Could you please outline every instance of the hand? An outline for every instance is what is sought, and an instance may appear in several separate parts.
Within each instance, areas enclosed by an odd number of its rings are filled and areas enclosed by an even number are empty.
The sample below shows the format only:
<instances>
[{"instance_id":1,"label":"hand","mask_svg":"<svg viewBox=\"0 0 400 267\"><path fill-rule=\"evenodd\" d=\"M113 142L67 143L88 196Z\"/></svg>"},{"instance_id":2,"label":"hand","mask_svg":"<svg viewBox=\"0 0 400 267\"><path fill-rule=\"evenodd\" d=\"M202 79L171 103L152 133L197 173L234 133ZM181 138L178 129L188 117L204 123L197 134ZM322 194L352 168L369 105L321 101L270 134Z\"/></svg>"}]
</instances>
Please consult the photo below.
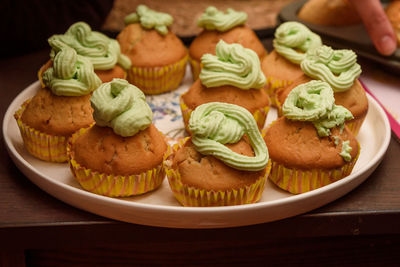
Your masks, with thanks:
<instances>
[{"instance_id":1,"label":"hand","mask_svg":"<svg viewBox=\"0 0 400 267\"><path fill-rule=\"evenodd\" d=\"M388 56L394 52L397 47L397 43L395 34L391 24L388 19L382 6L379 0L348 0L351 2L361 18L374 45L380 54Z\"/></svg>"}]
</instances>

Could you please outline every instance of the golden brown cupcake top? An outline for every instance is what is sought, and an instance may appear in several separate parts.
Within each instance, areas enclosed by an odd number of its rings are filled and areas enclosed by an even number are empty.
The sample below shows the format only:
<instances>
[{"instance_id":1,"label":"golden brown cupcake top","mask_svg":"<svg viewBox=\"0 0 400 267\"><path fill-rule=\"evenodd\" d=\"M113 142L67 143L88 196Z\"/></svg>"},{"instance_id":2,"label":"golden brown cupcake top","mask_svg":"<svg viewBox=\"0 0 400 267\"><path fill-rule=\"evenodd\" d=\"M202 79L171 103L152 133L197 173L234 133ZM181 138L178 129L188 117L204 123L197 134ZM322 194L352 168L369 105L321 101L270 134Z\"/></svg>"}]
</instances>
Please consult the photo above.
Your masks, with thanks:
<instances>
[{"instance_id":1,"label":"golden brown cupcake top","mask_svg":"<svg viewBox=\"0 0 400 267\"><path fill-rule=\"evenodd\" d=\"M125 175L138 174L158 166L162 161L164 153L167 149L167 145L161 133L152 125L130 137L122 137L114 133L111 127L100 127L95 125L82 135L78 137L72 148L71 152L77 163L87 168L103 173L118 175Z\"/></svg>"},{"instance_id":2,"label":"golden brown cupcake top","mask_svg":"<svg viewBox=\"0 0 400 267\"><path fill-rule=\"evenodd\" d=\"M266 77L273 77L276 79L288 81L293 81L297 78L304 74L302 70L301 70L300 66L291 62L277 53L274 49L265 57L261 63L262 71Z\"/></svg>"},{"instance_id":3,"label":"golden brown cupcake top","mask_svg":"<svg viewBox=\"0 0 400 267\"><path fill-rule=\"evenodd\" d=\"M77 130L81 128L87 127L94 122L92 115L92 109L90 105L90 94L82 96L56 96L46 88L41 88L35 96L31 100L23 113L21 118L22 122L35 129L45 133L53 135L68 136Z\"/></svg>"}]
</instances>

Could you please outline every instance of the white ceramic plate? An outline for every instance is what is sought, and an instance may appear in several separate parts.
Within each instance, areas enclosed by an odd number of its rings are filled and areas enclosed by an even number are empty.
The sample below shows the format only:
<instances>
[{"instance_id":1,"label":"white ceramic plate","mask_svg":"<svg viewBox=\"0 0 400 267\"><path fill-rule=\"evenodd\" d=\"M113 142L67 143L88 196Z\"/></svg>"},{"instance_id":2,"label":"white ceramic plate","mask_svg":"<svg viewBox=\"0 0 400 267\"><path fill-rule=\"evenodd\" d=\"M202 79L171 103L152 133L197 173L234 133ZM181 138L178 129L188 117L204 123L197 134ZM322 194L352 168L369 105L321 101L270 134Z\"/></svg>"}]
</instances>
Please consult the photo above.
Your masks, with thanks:
<instances>
[{"instance_id":1,"label":"white ceramic plate","mask_svg":"<svg viewBox=\"0 0 400 267\"><path fill-rule=\"evenodd\" d=\"M24 101L34 95L39 88L39 82L35 82L20 93L10 105L5 115L3 123L3 135L10 156L17 166L32 182L51 195L73 206L93 213L114 219L138 224L179 228L212 228L241 226L273 221L301 214L324 205L344 195L360 184L373 172L380 162L389 145L391 133L387 118L380 106L369 96L369 112L358 136L361 147L361 154L351 175L339 181L319 189L298 195L292 195L267 182L262 198L258 203L238 206L197 208L193 207L182 207L175 199L165 178L161 187L155 191L139 196L127 198L111 198L98 195L83 190L73 177L67 164L50 163L39 160L31 156L25 149L15 120L12 116ZM178 102L180 94L189 88L191 76L186 75L183 85L174 92L156 96L146 97L153 110L155 124L162 131L172 137L178 137L184 135L182 119ZM276 118L276 111L272 108L266 124Z\"/></svg>"}]
</instances>

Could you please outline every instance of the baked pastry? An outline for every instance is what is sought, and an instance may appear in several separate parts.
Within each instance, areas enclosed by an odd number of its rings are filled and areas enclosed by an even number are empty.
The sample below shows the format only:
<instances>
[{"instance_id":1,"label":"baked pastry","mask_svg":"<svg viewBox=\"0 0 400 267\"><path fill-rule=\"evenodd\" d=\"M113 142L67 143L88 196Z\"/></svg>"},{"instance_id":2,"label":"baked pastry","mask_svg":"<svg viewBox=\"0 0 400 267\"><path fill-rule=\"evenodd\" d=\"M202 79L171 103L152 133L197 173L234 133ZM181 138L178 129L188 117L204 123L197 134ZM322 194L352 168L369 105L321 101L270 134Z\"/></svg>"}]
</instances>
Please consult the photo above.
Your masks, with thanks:
<instances>
[{"instance_id":1,"label":"baked pastry","mask_svg":"<svg viewBox=\"0 0 400 267\"><path fill-rule=\"evenodd\" d=\"M352 4L347 0L309 0L301 8L298 13L298 17L302 20L306 22L318 25L333 26L347 26L356 24L361 23L361 19Z\"/></svg>"},{"instance_id":2,"label":"baked pastry","mask_svg":"<svg viewBox=\"0 0 400 267\"><path fill-rule=\"evenodd\" d=\"M135 13L128 15L125 19L126 26L116 38L120 44L122 53L126 54L132 60L132 66L128 73L128 81L141 89L146 94L158 94L176 89L180 85L185 73L188 55L187 50L180 39L172 32L168 28L173 22L173 18L168 14L154 11L143 5L139 5Z\"/></svg>"},{"instance_id":3,"label":"baked pastry","mask_svg":"<svg viewBox=\"0 0 400 267\"><path fill-rule=\"evenodd\" d=\"M227 43L238 43L245 47L254 50L257 54L260 60L267 54L266 50L254 31L249 27L245 25L247 18L247 14L244 12L238 12L230 8L227 9L226 12L220 11L216 8L210 5L205 11L198 20L197 23L199 27L203 28L202 32L191 42L189 49L189 58L193 79L193 80L197 80L199 74L201 69L201 57L206 53L215 55L215 48L219 40L223 40Z\"/></svg>"},{"instance_id":4,"label":"baked pastry","mask_svg":"<svg viewBox=\"0 0 400 267\"><path fill-rule=\"evenodd\" d=\"M400 1L396 0L390 2L385 9L386 14L395 32L397 39L397 45L399 48L400 44Z\"/></svg>"},{"instance_id":5,"label":"baked pastry","mask_svg":"<svg viewBox=\"0 0 400 267\"><path fill-rule=\"evenodd\" d=\"M93 116L96 122L93 127L83 129L75 133L70 139L68 146L68 154L70 167L74 176L84 189L91 192L112 197L123 197L141 194L155 189L161 185L165 175L162 164L167 147L164 136L152 124L152 112L145 100L145 96L141 90L122 79L114 79L110 82L102 84L93 94L91 98L91 103L94 109Z\"/></svg>"},{"instance_id":6,"label":"baked pastry","mask_svg":"<svg viewBox=\"0 0 400 267\"><path fill-rule=\"evenodd\" d=\"M321 38L299 22L290 21L281 24L275 31L273 43L274 50L270 52L268 56L262 61L262 70L267 79L265 89L270 97L271 99L272 105L275 105L275 97L276 91L283 87L287 86L303 74L303 72L300 67L300 63L304 59L307 52L313 50L322 45Z\"/></svg>"},{"instance_id":7,"label":"baked pastry","mask_svg":"<svg viewBox=\"0 0 400 267\"><path fill-rule=\"evenodd\" d=\"M106 82L110 81L114 78L126 78L128 69L130 68L131 63L128 57L121 53L119 44L116 40L108 37L100 32L92 31L91 27L86 22L77 22L70 26L65 34L57 34L52 36L47 40L52 49L50 55L50 60L40 68L38 75L43 87L42 75L48 68L52 66L54 57L56 53L66 46L73 48L79 55L87 57L92 64L97 75L98 75L102 82Z\"/></svg>"},{"instance_id":8,"label":"baked pastry","mask_svg":"<svg viewBox=\"0 0 400 267\"><path fill-rule=\"evenodd\" d=\"M353 134L357 135L366 116L368 111L368 100L365 91L358 78L361 73L361 68L357 61L357 55L351 50L344 49L342 50L334 50L330 47L324 45L313 52L308 54L306 58L301 62L301 67L305 74L299 78L291 85L283 89L278 92L277 102L278 110L280 110L282 105L290 91L299 84L307 82L313 79L321 80L327 82L332 88L334 92L335 103L344 107L350 111L354 117L352 120L346 121L346 125ZM282 112L278 111L279 115Z\"/></svg>"},{"instance_id":9,"label":"baked pastry","mask_svg":"<svg viewBox=\"0 0 400 267\"><path fill-rule=\"evenodd\" d=\"M268 151L254 119L246 109L236 105L217 102L211 102L199 106L192 113L189 126L192 136L173 146L171 152L166 154L165 163L168 180L171 188L177 200L184 206L219 206L244 204L257 202L261 197L266 179L270 169Z\"/></svg>"},{"instance_id":10,"label":"baked pastry","mask_svg":"<svg viewBox=\"0 0 400 267\"><path fill-rule=\"evenodd\" d=\"M253 50L246 48L239 44L227 44L221 39L216 47L216 55L208 54L203 55L202 60L203 67L200 74L199 79L195 81L188 91L181 95L180 101L182 113L185 125L187 127L190 116L190 113L199 105L210 102L224 102L238 105L247 109L254 117L260 129L263 127L270 107L269 99L266 93L263 89L265 82L265 78L260 68L260 63L257 55Z\"/></svg>"},{"instance_id":11,"label":"baked pastry","mask_svg":"<svg viewBox=\"0 0 400 267\"><path fill-rule=\"evenodd\" d=\"M357 160L360 151L359 144L349 129L344 125L344 121L352 118L352 114L346 108L334 104L333 92L328 83L321 81L314 80L298 86L292 90L283 105L283 116L275 121L266 129L264 139L268 147L272 163L271 172L269 178L272 182L282 189L295 194L307 192L325 186L348 176L351 172Z\"/></svg>"},{"instance_id":12,"label":"baked pastry","mask_svg":"<svg viewBox=\"0 0 400 267\"><path fill-rule=\"evenodd\" d=\"M91 62L85 57L77 55L75 50L69 47L64 47L55 55L53 65L43 73L44 88L40 88L36 95L31 99L25 102L15 115L24 143L25 147L29 153L36 157L45 161L56 162L63 162L67 161L67 157L66 148L67 140L73 133L81 128L87 127L93 123L92 110L90 104L90 94L94 90L101 84L101 81L95 73Z\"/></svg>"}]
</instances>

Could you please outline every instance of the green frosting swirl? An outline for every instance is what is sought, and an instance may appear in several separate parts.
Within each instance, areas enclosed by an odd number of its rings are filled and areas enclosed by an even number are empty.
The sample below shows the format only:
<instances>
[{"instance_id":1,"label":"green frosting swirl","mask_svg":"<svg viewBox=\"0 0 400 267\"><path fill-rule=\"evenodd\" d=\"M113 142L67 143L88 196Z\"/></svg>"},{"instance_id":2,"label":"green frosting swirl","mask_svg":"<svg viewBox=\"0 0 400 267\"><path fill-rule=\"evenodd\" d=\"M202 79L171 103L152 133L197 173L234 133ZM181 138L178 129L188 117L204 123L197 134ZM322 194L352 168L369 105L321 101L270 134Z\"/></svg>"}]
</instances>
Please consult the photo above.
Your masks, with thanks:
<instances>
[{"instance_id":1,"label":"green frosting swirl","mask_svg":"<svg viewBox=\"0 0 400 267\"><path fill-rule=\"evenodd\" d=\"M354 118L351 112L342 106L335 105L335 101L332 89L327 82L321 81L313 80L307 83L302 84L296 87L290 92L283 105L282 109L284 116L291 120L306 121L312 122L317 130L319 136L330 136L330 129L337 126L344 127L344 121Z\"/></svg>"},{"instance_id":2,"label":"green frosting swirl","mask_svg":"<svg viewBox=\"0 0 400 267\"><path fill-rule=\"evenodd\" d=\"M119 135L125 137L134 135L138 132L148 127L152 122L152 112L145 99L145 96L142 91L135 86L130 84L126 80L114 78L111 82L104 83L96 90L94 92L91 98L91 104L94 110L93 115L97 125L102 126L107 126L113 128L114 132Z\"/></svg>"},{"instance_id":3,"label":"green frosting swirl","mask_svg":"<svg viewBox=\"0 0 400 267\"><path fill-rule=\"evenodd\" d=\"M227 9L225 13L219 10L213 6L209 6L197 21L198 26L204 28L208 30L216 30L222 32L228 31L236 26L245 24L247 20L248 16L245 12L238 12L230 8Z\"/></svg>"},{"instance_id":4,"label":"green frosting swirl","mask_svg":"<svg viewBox=\"0 0 400 267\"><path fill-rule=\"evenodd\" d=\"M162 35L166 35L168 32L168 26L171 26L173 22L172 16L166 13L158 12L151 9L144 5L139 5L137 8L135 13L132 13L125 17L124 21L126 25L134 23L139 23L146 29L154 29Z\"/></svg>"},{"instance_id":5,"label":"green frosting swirl","mask_svg":"<svg viewBox=\"0 0 400 267\"><path fill-rule=\"evenodd\" d=\"M214 102L199 105L192 113L189 122L189 128L192 133L192 142L199 153L206 155L211 155L219 159L229 166L233 168L241 170L254 171L262 170L267 165L269 158L267 147L259 131L256 123L252 115L245 109L236 105L226 103ZM254 157L242 155L234 152L224 145L228 143L237 143L242 137L244 133L248 136L255 155Z\"/></svg>"},{"instance_id":6,"label":"green frosting swirl","mask_svg":"<svg viewBox=\"0 0 400 267\"><path fill-rule=\"evenodd\" d=\"M359 77L361 73L361 68L359 64L357 64L357 55L351 50L344 49L342 50L334 50L330 47L324 45L312 52L307 54L306 58L301 63L301 68L305 74L315 79L319 79L329 83L335 92L342 92L348 90L353 84L355 79Z\"/></svg>"},{"instance_id":7,"label":"green frosting swirl","mask_svg":"<svg viewBox=\"0 0 400 267\"><path fill-rule=\"evenodd\" d=\"M199 76L202 83L207 87L215 87L223 85L231 85L245 90L250 89L260 89L265 85L266 79L262 71L259 59L257 55L253 50L246 48L239 44L228 44L221 40L220 40L216 47L216 55L204 54L201 59L203 66Z\"/></svg>"},{"instance_id":8,"label":"green frosting swirl","mask_svg":"<svg viewBox=\"0 0 400 267\"><path fill-rule=\"evenodd\" d=\"M123 68L128 70L131 66L131 62L129 58L121 53L119 44L116 40L109 38L100 32L92 31L89 25L84 22L78 22L70 26L70 27L65 34L55 35L52 36L47 40L52 48L50 55L52 59L58 51L64 46L68 46L76 50L79 55L89 58L96 70L108 70L113 68L118 63Z\"/></svg>"},{"instance_id":9,"label":"green frosting swirl","mask_svg":"<svg viewBox=\"0 0 400 267\"><path fill-rule=\"evenodd\" d=\"M282 24L276 29L275 34L275 38L273 41L273 45L276 51L281 55L290 61L296 64L300 64L305 57L306 52L314 50L323 44L322 43L320 36L314 33L301 23L290 21Z\"/></svg>"},{"instance_id":10,"label":"green frosting swirl","mask_svg":"<svg viewBox=\"0 0 400 267\"><path fill-rule=\"evenodd\" d=\"M45 71L42 78L44 83L55 95L62 96L80 96L89 94L97 88L101 83L101 81L94 71L93 66L87 58L77 55L75 50L66 46L56 54L53 60L53 66Z\"/></svg>"}]
</instances>

